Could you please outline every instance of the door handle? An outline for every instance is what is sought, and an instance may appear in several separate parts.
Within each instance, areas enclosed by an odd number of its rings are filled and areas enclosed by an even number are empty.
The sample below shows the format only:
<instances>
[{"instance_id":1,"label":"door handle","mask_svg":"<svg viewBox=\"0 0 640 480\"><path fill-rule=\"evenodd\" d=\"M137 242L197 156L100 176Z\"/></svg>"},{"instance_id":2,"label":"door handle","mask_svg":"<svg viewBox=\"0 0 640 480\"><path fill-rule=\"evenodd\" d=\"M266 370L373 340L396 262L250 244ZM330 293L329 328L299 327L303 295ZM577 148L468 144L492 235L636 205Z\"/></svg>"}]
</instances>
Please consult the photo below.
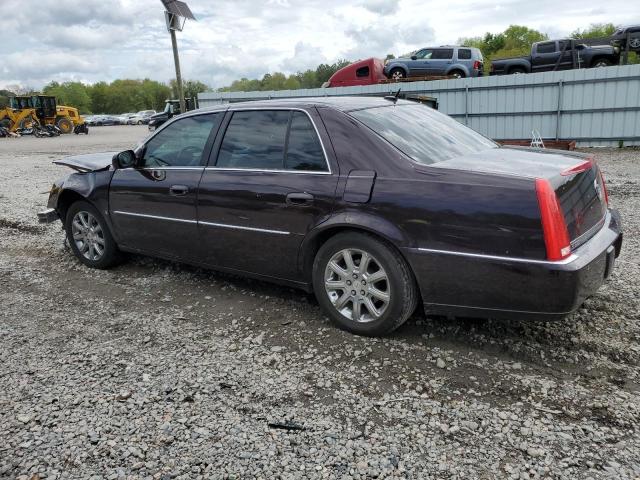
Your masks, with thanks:
<instances>
[{"instance_id":1,"label":"door handle","mask_svg":"<svg viewBox=\"0 0 640 480\"><path fill-rule=\"evenodd\" d=\"M310 194L306 193L289 193L286 197L286 204L296 206L308 206L314 203L314 196Z\"/></svg>"},{"instance_id":2,"label":"door handle","mask_svg":"<svg viewBox=\"0 0 640 480\"><path fill-rule=\"evenodd\" d=\"M182 196L186 195L189 191L189 190L188 186L182 185L172 185L169 190L170 190L170 194L174 196Z\"/></svg>"}]
</instances>

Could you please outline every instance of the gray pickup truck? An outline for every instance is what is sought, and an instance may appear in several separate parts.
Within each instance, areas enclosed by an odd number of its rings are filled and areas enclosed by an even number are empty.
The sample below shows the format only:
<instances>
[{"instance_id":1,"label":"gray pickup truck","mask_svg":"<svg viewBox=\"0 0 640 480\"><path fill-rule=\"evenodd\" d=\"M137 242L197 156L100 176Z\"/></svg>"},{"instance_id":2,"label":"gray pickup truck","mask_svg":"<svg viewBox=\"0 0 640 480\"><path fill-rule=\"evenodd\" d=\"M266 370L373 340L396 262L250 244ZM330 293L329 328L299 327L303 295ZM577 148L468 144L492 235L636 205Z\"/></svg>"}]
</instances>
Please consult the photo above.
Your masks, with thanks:
<instances>
[{"instance_id":1,"label":"gray pickup truck","mask_svg":"<svg viewBox=\"0 0 640 480\"><path fill-rule=\"evenodd\" d=\"M592 46L580 44L578 40L566 39L533 43L530 56L509 58L492 60L490 75L516 74L580 68L603 67L619 64L620 48L608 45Z\"/></svg>"}]
</instances>

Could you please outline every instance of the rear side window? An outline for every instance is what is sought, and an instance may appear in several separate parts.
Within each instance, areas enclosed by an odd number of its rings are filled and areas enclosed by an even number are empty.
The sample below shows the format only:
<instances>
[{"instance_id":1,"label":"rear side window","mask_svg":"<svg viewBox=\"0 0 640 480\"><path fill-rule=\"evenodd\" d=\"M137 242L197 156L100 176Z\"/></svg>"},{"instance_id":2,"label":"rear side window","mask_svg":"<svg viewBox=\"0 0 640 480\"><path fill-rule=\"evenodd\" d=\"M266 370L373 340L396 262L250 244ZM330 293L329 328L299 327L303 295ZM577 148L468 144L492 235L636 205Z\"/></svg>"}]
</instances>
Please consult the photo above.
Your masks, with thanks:
<instances>
[{"instance_id":1,"label":"rear side window","mask_svg":"<svg viewBox=\"0 0 640 480\"><path fill-rule=\"evenodd\" d=\"M304 112L283 110L234 111L221 145L216 167L255 170L281 170L328 171L323 150L315 130L308 116Z\"/></svg>"},{"instance_id":2,"label":"rear side window","mask_svg":"<svg viewBox=\"0 0 640 480\"><path fill-rule=\"evenodd\" d=\"M469 49L459 49L458 52L458 59L463 60L468 60L472 58L471 55L471 50Z\"/></svg>"},{"instance_id":3,"label":"rear side window","mask_svg":"<svg viewBox=\"0 0 640 480\"><path fill-rule=\"evenodd\" d=\"M452 59L453 57L453 49L434 49L433 52L432 59Z\"/></svg>"},{"instance_id":4,"label":"rear side window","mask_svg":"<svg viewBox=\"0 0 640 480\"><path fill-rule=\"evenodd\" d=\"M281 169L283 165L285 142L290 113L286 111L268 111L247 111L235 112L227 129L220 150L216 166L224 168L270 169Z\"/></svg>"},{"instance_id":5,"label":"rear side window","mask_svg":"<svg viewBox=\"0 0 640 480\"><path fill-rule=\"evenodd\" d=\"M292 114L288 144L284 168L294 170L319 171L327 171L327 166L323 150L315 130L308 116L301 112L295 110Z\"/></svg>"},{"instance_id":6,"label":"rear side window","mask_svg":"<svg viewBox=\"0 0 640 480\"><path fill-rule=\"evenodd\" d=\"M356 77L368 77L370 72L369 66L363 66L365 67L358 68L356 71Z\"/></svg>"},{"instance_id":7,"label":"rear side window","mask_svg":"<svg viewBox=\"0 0 640 480\"><path fill-rule=\"evenodd\" d=\"M540 53L551 53L555 52L555 42L548 42L544 43L541 43L537 45L537 52Z\"/></svg>"}]
</instances>

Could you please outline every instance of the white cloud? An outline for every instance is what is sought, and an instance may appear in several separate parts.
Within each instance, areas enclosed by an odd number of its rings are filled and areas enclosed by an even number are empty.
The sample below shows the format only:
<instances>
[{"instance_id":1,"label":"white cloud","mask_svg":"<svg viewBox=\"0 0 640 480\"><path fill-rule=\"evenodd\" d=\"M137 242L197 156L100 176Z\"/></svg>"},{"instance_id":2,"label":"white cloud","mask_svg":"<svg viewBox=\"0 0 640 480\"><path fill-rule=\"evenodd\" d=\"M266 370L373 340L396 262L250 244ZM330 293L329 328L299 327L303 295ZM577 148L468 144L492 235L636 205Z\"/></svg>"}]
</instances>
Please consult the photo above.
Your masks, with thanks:
<instances>
[{"instance_id":1,"label":"white cloud","mask_svg":"<svg viewBox=\"0 0 640 480\"><path fill-rule=\"evenodd\" d=\"M409 0L187 0L199 21L187 23L184 31L177 34L184 78L201 80L217 88L241 77L255 78L279 69L291 73L342 58L355 59L392 53L397 55L428 45L452 44L459 38L504 30L509 24L521 24L560 36L595 22L640 23L640 15L628 9L628 1L612 0L605 4L594 0L584 0L580 4L550 0L531 2L522 0ZM167 82L174 74L170 40L165 28L162 6L158 0L2 0L3 12L10 12L10 20L3 22L3 40L0 52L0 87L15 83L39 87L51 81L79 80L93 82L118 78L151 78Z\"/></svg>"}]
</instances>

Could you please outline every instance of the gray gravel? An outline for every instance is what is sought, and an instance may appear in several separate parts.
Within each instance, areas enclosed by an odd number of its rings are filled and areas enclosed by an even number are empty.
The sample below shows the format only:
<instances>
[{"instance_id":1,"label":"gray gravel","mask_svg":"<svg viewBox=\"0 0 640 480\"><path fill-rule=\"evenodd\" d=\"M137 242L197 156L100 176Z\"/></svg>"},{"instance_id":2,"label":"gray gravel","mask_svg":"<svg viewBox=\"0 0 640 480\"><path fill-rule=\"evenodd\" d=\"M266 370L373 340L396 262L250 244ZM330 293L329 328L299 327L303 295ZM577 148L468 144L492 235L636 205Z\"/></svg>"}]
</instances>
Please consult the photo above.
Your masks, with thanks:
<instances>
[{"instance_id":1,"label":"gray gravel","mask_svg":"<svg viewBox=\"0 0 640 480\"><path fill-rule=\"evenodd\" d=\"M402 329L386 339L361 339L330 326L313 297L298 291L137 256L112 271L92 271L80 265L63 246L60 224L39 226L34 215L45 204L50 183L68 172L49 163L61 153L78 153L129 148L147 133L142 127L95 127L88 137L67 136L56 139L0 140L0 478L155 478L481 478L514 478L640 478L640 319L640 152L636 150L595 150L607 178L612 203L621 210L625 224L625 245L612 279L572 317L556 323L507 322L415 316Z\"/></svg>"}]
</instances>

